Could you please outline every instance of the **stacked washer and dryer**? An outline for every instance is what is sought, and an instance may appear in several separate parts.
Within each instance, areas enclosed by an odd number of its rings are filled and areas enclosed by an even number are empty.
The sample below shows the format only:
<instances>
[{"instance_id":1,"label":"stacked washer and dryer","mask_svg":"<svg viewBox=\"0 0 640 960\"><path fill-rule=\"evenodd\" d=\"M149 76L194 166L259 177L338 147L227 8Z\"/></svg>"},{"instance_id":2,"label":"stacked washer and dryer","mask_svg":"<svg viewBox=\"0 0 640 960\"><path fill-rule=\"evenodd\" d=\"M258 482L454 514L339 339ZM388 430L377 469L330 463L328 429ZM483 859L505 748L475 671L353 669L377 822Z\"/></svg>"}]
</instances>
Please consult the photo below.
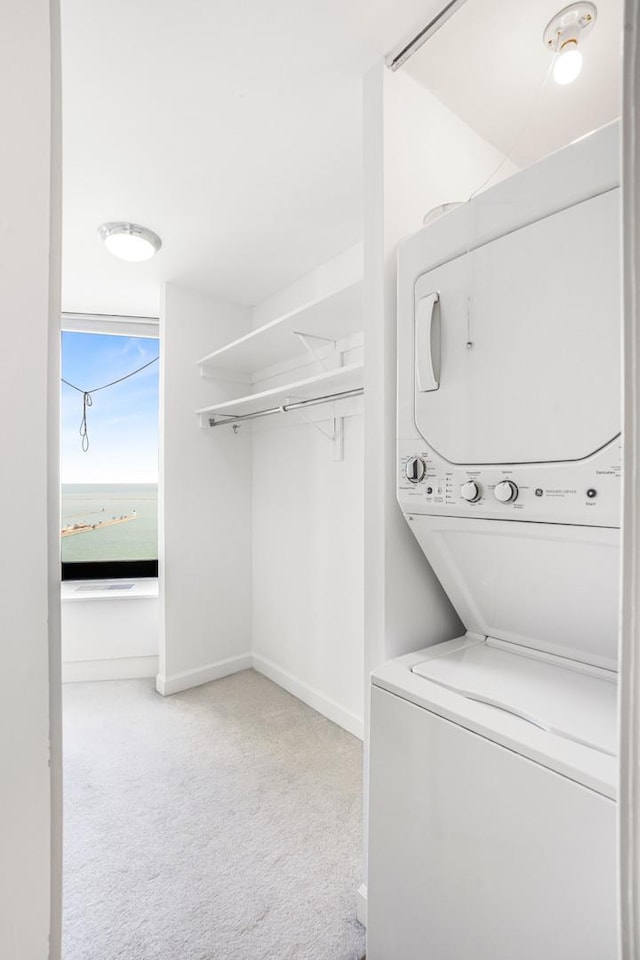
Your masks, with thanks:
<instances>
[{"instance_id":1,"label":"stacked washer and dryer","mask_svg":"<svg viewBox=\"0 0 640 960\"><path fill-rule=\"evenodd\" d=\"M621 485L621 300L619 128L613 124L575 143L460 206L400 245L398 260L398 500L405 517L464 625L465 634L384 664L372 676L369 791L368 960L614 960L616 953L616 896L617 674Z\"/></svg>"}]
</instances>

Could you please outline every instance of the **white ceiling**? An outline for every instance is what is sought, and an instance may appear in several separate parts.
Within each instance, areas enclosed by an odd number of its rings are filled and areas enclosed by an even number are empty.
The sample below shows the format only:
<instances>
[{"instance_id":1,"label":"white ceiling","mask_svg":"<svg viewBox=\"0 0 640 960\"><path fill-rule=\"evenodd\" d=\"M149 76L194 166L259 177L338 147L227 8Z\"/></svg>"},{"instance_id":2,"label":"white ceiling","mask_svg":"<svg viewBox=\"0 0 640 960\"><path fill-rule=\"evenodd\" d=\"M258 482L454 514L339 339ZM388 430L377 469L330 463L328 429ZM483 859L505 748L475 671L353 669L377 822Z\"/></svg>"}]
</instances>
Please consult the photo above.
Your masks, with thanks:
<instances>
[{"instance_id":1,"label":"white ceiling","mask_svg":"<svg viewBox=\"0 0 640 960\"><path fill-rule=\"evenodd\" d=\"M361 78L368 68L443 4L440 0L234 0L62 0L64 193L63 308L68 311L155 314L160 282L174 281L243 305L258 302L362 238ZM126 219L149 227L162 235L163 249L153 261L143 264L125 264L108 255L95 235L99 223Z\"/></svg>"},{"instance_id":2,"label":"white ceiling","mask_svg":"<svg viewBox=\"0 0 640 960\"><path fill-rule=\"evenodd\" d=\"M406 70L486 139L511 157L516 166L525 166L620 115L621 85L623 0L596 0L598 13L596 24L582 45L584 61L581 74L572 84L562 87L555 83L550 75L553 58L542 42L542 35L547 22L566 4L561 0L468 0L407 64Z\"/></svg>"},{"instance_id":3,"label":"white ceiling","mask_svg":"<svg viewBox=\"0 0 640 960\"><path fill-rule=\"evenodd\" d=\"M237 0L62 0L64 193L63 310L157 315L159 286L165 281L180 282L210 295L244 304L257 303L362 238L361 77L379 58L418 29L445 4L442 0ZM525 120L526 132L512 155L522 165L618 114L619 35L622 0L600 2L598 23L585 44L585 68L576 85L562 89L550 82L539 100L537 95L551 60L540 39L546 20L562 5L554 0L469 0L405 68L493 144L507 151ZM127 265L109 256L95 234L100 222L123 219L144 224L162 235L163 250L149 263Z\"/></svg>"}]
</instances>

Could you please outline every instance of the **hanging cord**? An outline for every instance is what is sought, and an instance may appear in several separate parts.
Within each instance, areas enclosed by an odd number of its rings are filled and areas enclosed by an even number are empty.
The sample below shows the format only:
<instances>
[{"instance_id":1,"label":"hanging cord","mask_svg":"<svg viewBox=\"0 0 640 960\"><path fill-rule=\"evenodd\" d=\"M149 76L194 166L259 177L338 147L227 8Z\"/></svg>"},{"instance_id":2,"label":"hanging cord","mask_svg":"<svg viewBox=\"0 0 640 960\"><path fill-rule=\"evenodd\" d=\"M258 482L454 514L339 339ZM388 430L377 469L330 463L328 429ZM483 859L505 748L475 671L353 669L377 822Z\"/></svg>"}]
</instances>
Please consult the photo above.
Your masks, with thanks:
<instances>
[{"instance_id":1,"label":"hanging cord","mask_svg":"<svg viewBox=\"0 0 640 960\"><path fill-rule=\"evenodd\" d=\"M159 357L157 356L135 370L115 380L101 386L88 391L80 388L61 377L63 383L83 395L83 407L82 418L79 430L83 452L87 452L89 448L89 439L87 421L87 409L93 405L92 394L108 388L129 379L158 361Z\"/></svg>"},{"instance_id":2,"label":"hanging cord","mask_svg":"<svg viewBox=\"0 0 640 960\"><path fill-rule=\"evenodd\" d=\"M485 188L498 173L507 162L511 160L512 155L530 126L531 118L535 116L538 110L542 96L546 88L558 55L554 55L548 68L547 72L541 85L538 90L523 124L518 131L508 150L497 165L486 179L471 193L467 199L468 201L472 199Z\"/></svg>"},{"instance_id":3,"label":"hanging cord","mask_svg":"<svg viewBox=\"0 0 640 960\"><path fill-rule=\"evenodd\" d=\"M87 423L87 408L92 406L93 401L90 392L83 392L83 410L81 423L79 431L81 438L81 443L83 452L87 452L89 447L89 441Z\"/></svg>"},{"instance_id":4,"label":"hanging cord","mask_svg":"<svg viewBox=\"0 0 640 960\"><path fill-rule=\"evenodd\" d=\"M511 158L516 148L521 142L523 137L530 129L532 117L535 121L543 95L546 89L558 55L553 56L544 78L533 99L529 110L523 123L518 130L509 148L497 165L483 182L469 194L466 201L461 201L468 203L483 191ZM473 348L474 344L472 328L473 321L472 298L467 295L466 302L466 326L467 326L465 347L469 350ZM477 264L475 258L468 258L467 262L471 271L468 289L475 290ZM471 250L470 236L468 234L466 245L466 253L470 254Z\"/></svg>"},{"instance_id":5,"label":"hanging cord","mask_svg":"<svg viewBox=\"0 0 640 960\"><path fill-rule=\"evenodd\" d=\"M455 207L469 202L485 189L491 181L495 178L502 168L511 158L516 148L520 143L524 135L530 129L531 117L536 115L558 55L554 55L543 80L532 102L524 122L519 128L506 153L503 154L497 165L483 181L467 196L466 200L462 200L432 208L426 213L423 223L426 227L431 214L446 212L446 208L450 206Z\"/></svg>"}]
</instances>

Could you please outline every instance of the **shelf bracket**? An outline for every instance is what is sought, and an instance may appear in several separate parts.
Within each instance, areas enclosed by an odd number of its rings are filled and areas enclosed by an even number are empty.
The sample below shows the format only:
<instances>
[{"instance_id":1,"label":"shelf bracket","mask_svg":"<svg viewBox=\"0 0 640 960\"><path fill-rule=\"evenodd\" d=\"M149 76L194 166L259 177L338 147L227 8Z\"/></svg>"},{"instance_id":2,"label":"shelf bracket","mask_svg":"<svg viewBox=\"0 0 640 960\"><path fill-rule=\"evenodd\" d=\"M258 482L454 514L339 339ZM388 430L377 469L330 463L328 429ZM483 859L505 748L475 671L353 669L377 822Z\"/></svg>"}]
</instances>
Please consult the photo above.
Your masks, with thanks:
<instances>
[{"instance_id":1,"label":"shelf bracket","mask_svg":"<svg viewBox=\"0 0 640 960\"><path fill-rule=\"evenodd\" d=\"M328 369L324 362L324 358L319 355L318 348L319 345L315 345L310 341L320 341L326 344L331 344L335 352L336 345L336 341L330 338L301 332L297 331L293 331L294 336L298 337L304 347L320 365L323 371L327 371ZM340 354L340 366L342 366L342 354Z\"/></svg>"},{"instance_id":2,"label":"shelf bracket","mask_svg":"<svg viewBox=\"0 0 640 960\"><path fill-rule=\"evenodd\" d=\"M331 442L331 459L334 461L340 461L344 459L344 418L333 416L331 419L332 426L329 430L325 429L320 423L311 419L302 409L295 410L304 421L312 426L323 436Z\"/></svg>"}]
</instances>

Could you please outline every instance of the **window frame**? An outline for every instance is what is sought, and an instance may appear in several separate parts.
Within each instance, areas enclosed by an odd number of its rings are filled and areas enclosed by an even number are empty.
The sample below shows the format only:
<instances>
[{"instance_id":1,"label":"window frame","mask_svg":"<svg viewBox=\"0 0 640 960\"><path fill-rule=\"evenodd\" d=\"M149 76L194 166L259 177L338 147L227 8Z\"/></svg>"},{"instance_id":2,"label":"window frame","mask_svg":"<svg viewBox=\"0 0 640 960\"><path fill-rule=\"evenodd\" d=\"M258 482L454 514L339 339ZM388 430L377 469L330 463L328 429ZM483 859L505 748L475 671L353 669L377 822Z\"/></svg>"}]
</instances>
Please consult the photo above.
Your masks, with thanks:
<instances>
[{"instance_id":1,"label":"window frame","mask_svg":"<svg viewBox=\"0 0 640 960\"><path fill-rule=\"evenodd\" d=\"M61 317L61 334L67 332L84 333L154 339L159 340L159 318L62 312ZM158 558L154 560L128 560L69 562L60 561L61 581L91 581L137 579L158 579Z\"/></svg>"}]
</instances>

